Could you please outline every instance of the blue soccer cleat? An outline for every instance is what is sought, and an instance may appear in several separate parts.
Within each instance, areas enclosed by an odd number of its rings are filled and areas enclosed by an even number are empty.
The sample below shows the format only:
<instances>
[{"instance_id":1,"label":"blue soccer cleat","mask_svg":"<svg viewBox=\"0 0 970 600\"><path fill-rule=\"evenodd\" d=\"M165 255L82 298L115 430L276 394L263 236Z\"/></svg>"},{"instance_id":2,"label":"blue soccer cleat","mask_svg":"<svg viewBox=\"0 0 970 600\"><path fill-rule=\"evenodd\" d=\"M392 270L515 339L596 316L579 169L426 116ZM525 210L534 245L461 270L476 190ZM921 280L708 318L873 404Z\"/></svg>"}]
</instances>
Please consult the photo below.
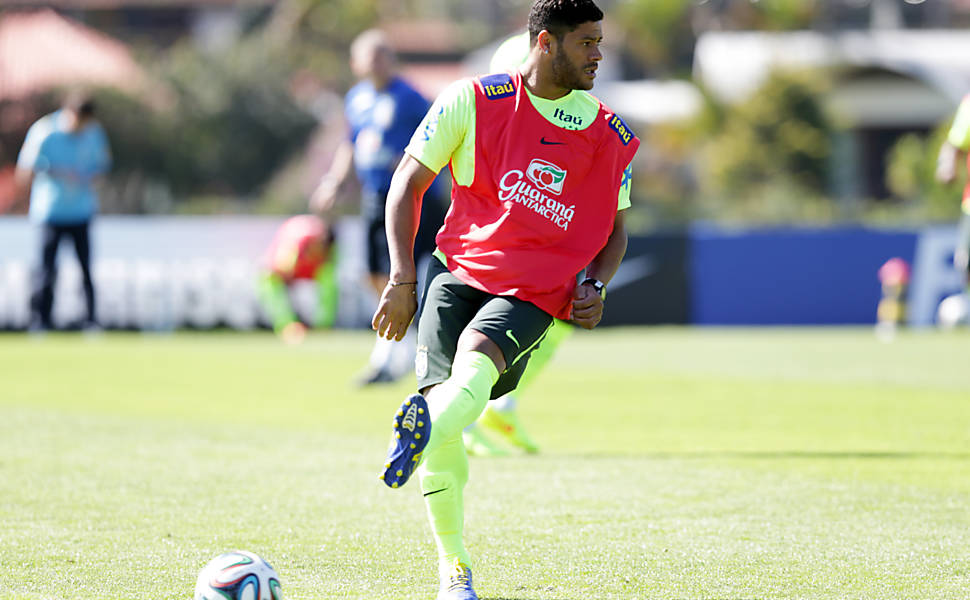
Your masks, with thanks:
<instances>
[{"instance_id":1,"label":"blue soccer cleat","mask_svg":"<svg viewBox=\"0 0 970 600\"><path fill-rule=\"evenodd\" d=\"M395 488L404 485L420 463L422 453L428 442L430 435L430 419L426 400L421 394L412 394L404 402L394 417L393 425L394 429L383 471L379 476L388 487Z\"/></svg>"},{"instance_id":2,"label":"blue soccer cleat","mask_svg":"<svg viewBox=\"0 0 970 600\"><path fill-rule=\"evenodd\" d=\"M470 567L463 564L456 559L453 568L449 574L442 576L440 588L436 600L478 600L478 597L473 589L472 582L472 575Z\"/></svg>"}]
</instances>

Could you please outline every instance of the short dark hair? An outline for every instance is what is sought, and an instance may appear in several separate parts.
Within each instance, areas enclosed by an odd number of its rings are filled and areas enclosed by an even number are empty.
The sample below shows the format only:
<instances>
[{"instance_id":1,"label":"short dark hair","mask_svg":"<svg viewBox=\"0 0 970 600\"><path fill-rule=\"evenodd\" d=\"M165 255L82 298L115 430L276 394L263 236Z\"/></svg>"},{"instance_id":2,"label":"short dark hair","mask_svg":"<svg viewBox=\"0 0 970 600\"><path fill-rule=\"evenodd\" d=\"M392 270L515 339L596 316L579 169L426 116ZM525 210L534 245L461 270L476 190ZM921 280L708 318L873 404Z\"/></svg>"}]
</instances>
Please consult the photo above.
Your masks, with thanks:
<instances>
[{"instance_id":1,"label":"short dark hair","mask_svg":"<svg viewBox=\"0 0 970 600\"><path fill-rule=\"evenodd\" d=\"M534 45L540 32L546 29L560 41L568 33L584 23L601 21L605 16L592 0L536 0L531 8L528 21L528 27L531 45Z\"/></svg>"},{"instance_id":2,"label":"short dark hair","mask_svg":"<svg viewBox=\"0 0 970 600\"><path fill-rule=\"evenodd\" d=\"M94 100L90 94L82 90L73 90L68 92L62 104L62 108L72 111L82 118L89 118L94 116L95 112L95 105Z\"/></svg>"}]
</instances>

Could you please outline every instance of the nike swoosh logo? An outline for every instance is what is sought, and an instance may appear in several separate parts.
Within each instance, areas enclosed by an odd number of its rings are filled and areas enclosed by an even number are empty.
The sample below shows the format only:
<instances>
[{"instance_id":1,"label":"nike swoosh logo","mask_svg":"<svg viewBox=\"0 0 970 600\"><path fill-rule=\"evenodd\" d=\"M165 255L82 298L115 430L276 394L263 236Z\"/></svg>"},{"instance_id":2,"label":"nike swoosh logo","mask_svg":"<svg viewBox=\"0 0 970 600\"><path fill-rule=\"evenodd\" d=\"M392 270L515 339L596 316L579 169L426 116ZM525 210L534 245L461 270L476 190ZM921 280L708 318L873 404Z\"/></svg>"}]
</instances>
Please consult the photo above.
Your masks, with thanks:
<instances>
[{"instance_id":1,"label":"nike swoosh logo","mask_svg":"<svg viewBox=\"0 0 970 600\"><path fill-rule=\"evenodd\" d=\"M447 490L449 488L443 488L441 489L429 492L423 494L424 497L431 495L439 493Z\"/></svg>"},{"instance_id":2,"label":"nike swoosh logo","mask_svg":"<svg viewBox=\"0 0 970 600\"><path fill-rule=\"evenodd\" d=\"M648 255L640 255L623 261L610 282L609 288L612 294L618 289L651 275L660 269L657 260Z\"/></svg>"},{"instance_id":3,"label":"nike swoosh logo","mask_svg":"<svg viewBox=\"0 0 970 600\"><path fill-rule=\"evenodd\" d=\"M563 142L549 141L543 137L540 139L540 143L544 145L566 145Z\"/></svg>"},{"instance_id":4,"label":"nike swoosh logo","mask_svg":"<svg viewBox=\"0 0 970 600\"><path fill-rule=\"evenodd\" d=\"M515 343L517 347L521 347L520 343L518 341L513 334L512 330L506 330L506 335Z\"/></svg>"}]
</instances>

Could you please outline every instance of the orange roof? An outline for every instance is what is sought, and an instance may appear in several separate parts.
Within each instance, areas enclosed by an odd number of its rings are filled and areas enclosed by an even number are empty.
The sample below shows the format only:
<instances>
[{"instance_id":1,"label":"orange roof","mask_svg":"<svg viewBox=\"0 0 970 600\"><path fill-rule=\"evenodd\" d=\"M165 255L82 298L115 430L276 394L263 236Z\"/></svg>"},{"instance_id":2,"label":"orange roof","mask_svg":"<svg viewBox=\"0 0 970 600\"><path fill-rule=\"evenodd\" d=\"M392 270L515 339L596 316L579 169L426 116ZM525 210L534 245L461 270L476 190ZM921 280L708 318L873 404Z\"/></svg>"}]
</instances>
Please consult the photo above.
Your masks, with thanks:
<instances>
[{"instance_id":1,"label":"orange roof","mask_svg":"<svg viewBox=\"0 0 970 600\"><path fill-rule=\"evenodd\" d=\"M400 69L401 76L427 98L433 100L453 81L473 74L466 71L463 63L411 63L402 65Z\"/></svg>"},{"instance_id":2,"label":"orange roof","mask_svg":"<svg viewBox=\"0 0 970 600\"><path fill-rule=\"evenodd\" d=\"M90 28L61 16L51 9L32 12L16 12L0 14L0 99L18 98L57 87L79 84L107 85L128 89L136 88L142 83L143 73L124 44Z\"/></svg>"}]
</instances>

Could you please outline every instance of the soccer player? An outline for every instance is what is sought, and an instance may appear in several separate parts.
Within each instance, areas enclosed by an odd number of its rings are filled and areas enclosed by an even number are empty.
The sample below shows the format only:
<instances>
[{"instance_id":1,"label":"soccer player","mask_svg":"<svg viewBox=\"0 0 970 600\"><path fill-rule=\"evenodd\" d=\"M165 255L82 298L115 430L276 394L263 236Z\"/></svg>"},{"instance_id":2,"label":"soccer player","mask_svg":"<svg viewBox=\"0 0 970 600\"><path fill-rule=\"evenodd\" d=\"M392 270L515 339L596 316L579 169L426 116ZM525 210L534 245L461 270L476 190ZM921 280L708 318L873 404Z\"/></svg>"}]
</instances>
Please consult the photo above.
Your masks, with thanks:
<instances>
[{"instance_id":1,"label":"soccer player","mask_svg":"<svg viewBox=\"0 0 970 600\"><path fill-rule=\"evenodd\" d=\"M297 316L291 304L289 294L290 288L296 281L311 281L316 284L317 305L312 324L319 327L331 327L335 321L337 300L336 273L336 256L332 234L326 222L314 215L297 215L284 221L275 234L263 257L263 269L259 281L259 295L261 303L268 315L275 331L286 343L293 344L302 342L306 334L306 326Z\"/></svg>"},{"instance_id":2,"label":"soccer player","mask_svg":"<svg viewBox=\"0 0 970 600\"><path fill-rule=\"evenodd\" d=\"M320 180L309 205L314 212L328 213L355 171L361 188L361 214L365 229L365 259L372 288L378 296L387 284L390 262L385 231L385 201L395 166L400 159L411 136L428 110L429 102L397 73L395 54L385 34L377 29L362 32L351 45L351 68L360 81L351 88L345 99L345 116L349 126L349 136L338 148L329 172ZM363 385L393 381L409 370L415 342L396 344L377 336L366 373L358 381ZM430 194L415 248L416 254L429 256L434 248L434 235L443 220L443 200L439 200L436 194Z\"/></svg>"},{"instance_id":3,"label":"soccer player","mask_svg":"<svg viewBox=\"0 0 970 600\"><path fill-rule=\"evenodd\" d=\"M956 164L958 158L970 152L970 93L961 102L946 139L942 145L939 152L936 175L937 179L944 183L949 183L955 178ZM954 254L954 266L964 274L966 284L970 286L970 231L970 181L967 182L962 197L962 214L959 226L957 243ZM967 167L970 171L970 156L967 156Z\"/></svg>"},{"instance_id":4,"label":"soccer player","mask_svg":"<svg viewBox=\"0 0 970 600\"><path fill-rule=\"evenodd\" d=\"M438 170L450 162L453 180L451 208L437 237L436 259L429 265L418 328L418 349L415 364L419 394L408 396L394 418L394 431L381 478L393 489L404 484L417 471L438 551L441 582L438 600L475 600L470 556L463 543L463 488L469 475L461 430L478 418L489 400L514 389L531 352L541 341L555 316L590 330L601 321L606 286L618 267L627 246L622 210L629 205L629 166L640 142L620 118L590 94L600 59L603 14L592 0L536 0L529 14L530 56L518 70L455 82L438 98L412 139L394 175L387 203L387 221L392 270L371 324L382 337L402 339L417 309L415 265L411 249L423 195Z\"/></svg>"}]
</instances>

